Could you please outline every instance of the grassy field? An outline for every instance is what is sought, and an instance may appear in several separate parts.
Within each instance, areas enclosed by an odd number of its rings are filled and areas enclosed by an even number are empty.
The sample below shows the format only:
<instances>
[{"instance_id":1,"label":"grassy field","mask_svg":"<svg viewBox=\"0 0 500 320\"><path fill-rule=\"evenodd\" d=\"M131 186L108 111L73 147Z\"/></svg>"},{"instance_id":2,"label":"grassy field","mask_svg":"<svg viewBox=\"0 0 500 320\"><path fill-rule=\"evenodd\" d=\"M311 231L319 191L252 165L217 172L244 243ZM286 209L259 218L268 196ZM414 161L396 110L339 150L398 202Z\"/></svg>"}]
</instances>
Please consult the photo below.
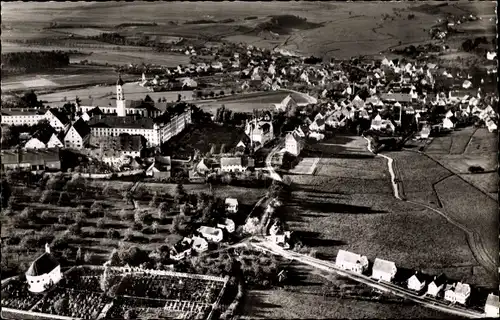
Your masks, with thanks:
<instances>
[{"instance_id":1,"label":"grassy field","mask_svg":"<svg viewBox=\"0 0 500 320\"><path fill-rule=\"evenodd\" d=\"M50 89L55 90L60 90L66 87L77 86L84 84L89 85L106 83L110 84L116 82L116 73L113 68L109 67L87 66L79 66L71 65L66 68L56 69L49 73L41 74L27 74L11 76L6 76L2 78L1 87L3 92L33 89L36 91ZM136 78L124 74L123 79L126 81ZM66 93L64 90L60 94L60 101L62 101ZM74 99L75 96L68 95L67 99Z\"/></svg>"},{"instance_id":2,"label":"grassy field","mask_svg":"<svg viewBox=\"0 0 500 320\"><path fill-rule=\"evenodd\" d=\"M444 218L430 210L414 206L409 203L397 200L393 196L386 163L384 159L371 155L361 148L366 147L366 141L358 137L337 137L313 146L323 152L314 177L295 175L289 176L293 184L292 200L288 204L288 224L306 246L316 250L321 257L333 261L339 248L349 250L365 255L370 259L377 257L394 261L397 266L416 269L429 268L436 270L452 270L472 283L488 286L492 285L491 277L485 277L481 269L477 269L478 274L469 272L471 267L479 266L471 252L464 232L448 222ZM401 172L414 174L406 177L414 180L413 191L424 200L428 199L428 195L417 192L432 192L432 181L444 171L433 171L429 163L421 163L413 159L414 155L409 153L408 162L400 167ZM417 176L423 172L428 172L422 183ZM416 163L416 167L406 166Z\"/></svg>"},{"instance_id":3,"label":"grassy field","mask_svg":"<svg viewBox=\"0 0 500 320\"><path fill-rule=\"evenodd\" d=\"M58 105L63 101L65 96L69 100L74 100L77 95L81 99L87 99L91 97L94 99L107 98L115 97L116 93L116 86L114 85L88 87L83 89L73 89L38 95L39 100L46 101L48 105L54 104ZM182 95L184 100L190 100L194 97L192 91L187 91L149 92L146 88L142 87L136 82L124 83L123 89L126 99L137 100L144 99L148 95L156 102L160 98L165 97L169 102L176 101L179 93ZM110 82L116 82L117 76L115 72L109 74ZM136 80L136 78L130 77L129 80Z\"/></svg>"},{"instance_id":4,"label":"grassy field","mask_svg":"<svg viewBox=\"0 0 500 320\"><path fill-rule=\"evenodd\" d=\"M94 3L69 6L47 5L42 8L12 4L5 6L2 17L2 24L8 29L9 37L17 39L52 38L64 34L44 29L54 22L65 25L78 26L80 30L72 31L84 34L92 34L102 29L119 31L131 36L142 34L194 38L200 38L206 40L224 37L230 41L250 43L269 48L280 46L286 49L309 55L313 54L328 57L349 57L353 55L373 55L400 44L411 44L429 40L428 31L429 27L435 24L438 18L455 11L461 14L475 13L484 15L494 13L494 5L490 3L477 3L458 7L458 4L436 9L416 10L421 4L394 2L381 6L375 3L301 3L287 4L285 11L281 3L259 3L242 6L238 3L222 3L215 5L208 3L173 3L167 7L157 3L136 2L132 4ZM295 15L305 18L314 23L321 23L319 27L307 30L289 29L290 35L283 33L276 39L267 39L255 36L253 29L260 23L269 20L269 16L277 13ZM235 19L232 23L185 24L183 22L204 19L219 21L228 18ZM158 26L138 26L119 29L115 27L125 21L129 23L155 22ZM484 18L478 26L487 30L494 26L494 22ZM258 18L254 20L245 20L250 14ZM407 18L409 14L414 14L415 18L411 20Z\"/></svg>"}]
</instances>

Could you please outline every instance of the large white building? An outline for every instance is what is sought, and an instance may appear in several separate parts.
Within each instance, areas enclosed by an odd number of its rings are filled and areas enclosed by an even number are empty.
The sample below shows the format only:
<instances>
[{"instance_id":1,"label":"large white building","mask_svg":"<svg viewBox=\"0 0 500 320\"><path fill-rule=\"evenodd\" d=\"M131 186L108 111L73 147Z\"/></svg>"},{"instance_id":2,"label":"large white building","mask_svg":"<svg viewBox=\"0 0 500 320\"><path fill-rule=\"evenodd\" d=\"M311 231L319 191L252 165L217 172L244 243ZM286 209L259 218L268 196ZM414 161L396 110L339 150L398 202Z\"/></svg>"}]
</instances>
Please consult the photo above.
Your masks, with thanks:
<instances>
[{"instance_id":1,"label":"large white building","mask_svg":"<svg viewBox=\"0 0 500 320\"><path fill-rule=\"evenodd\" d=\"M60 267L60 265L55 258L51 255L49 246L46 243L46 252L44 253L34 261L26 272L26 280L29 286L29 290L32 292L37 293L45 291L60 281L62 277Z\"/></svg>"},{"instance_id":2,"label":"large white building","mask_svg":"<svg viewBox=\"0 0 500 320\"><path fill-rule=\"evenodd\" d=\"M21 125L26 125L31 126L35 125L40 121L46 119L46 111L42 109L15 108L10 108L6 109L1 109L1 123L3 124L20 126Z\"/></svg>"},{"instance_id":3,"label":"large white building","mask_svg":"<svg viewBox=\"0 0 500 320\"><path fill-rule=\"evenodd\" d=\"M374 279L379 280L383 280L389 282L395 277L397 270L395 263L390 261L377 258L376 258L373 265L372 269L372 273L371 277Z\"/></svg>"},{"instance_id":4,"label":"large white building","mask_svg":"<svg viewBox=\"0 0 500 320\"><path fill-rule=\"evenodd\" d=\"M245 133L250 139L250 141L254 148L256 150L261 147L274 138L274 133L273 128L272 119L270 114L266 114L258 120L257 119L253 119L247 122L245 126Z\"/></svg>"},{"instance_id":5,"label":"large white building","mask_svg":"<svg viewBox=\"0 0 500 320\"><path fill-rule=\"evenodd\" d=\"M339 250L336 258L335 265L340 268L346 270L358 273L362 273L367 269L369 264L368 260L366 256L362 256L358 254L343 250Z\"/></svg>"}]
</instances>

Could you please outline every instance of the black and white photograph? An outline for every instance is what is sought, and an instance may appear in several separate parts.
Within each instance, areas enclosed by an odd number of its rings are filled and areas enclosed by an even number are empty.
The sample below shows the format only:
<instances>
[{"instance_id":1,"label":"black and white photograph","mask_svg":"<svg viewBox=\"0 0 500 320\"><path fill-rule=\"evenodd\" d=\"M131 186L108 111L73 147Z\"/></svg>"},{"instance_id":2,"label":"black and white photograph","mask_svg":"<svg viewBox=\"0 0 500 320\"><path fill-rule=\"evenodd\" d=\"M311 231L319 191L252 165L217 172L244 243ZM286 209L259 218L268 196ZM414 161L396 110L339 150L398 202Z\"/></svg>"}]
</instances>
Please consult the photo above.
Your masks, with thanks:
<instances>
[{"instance_id":1,"label":"black and white photograph","mask_svg":"<svg viewBox=\"0 0 500 320\"><path fill-rule=\"evenodd\" d=\"M499 319L499 219L497 1L1 1L1 319L78 320L165 319L222 320L245 319Z\"/></svg>"}]
</instances>

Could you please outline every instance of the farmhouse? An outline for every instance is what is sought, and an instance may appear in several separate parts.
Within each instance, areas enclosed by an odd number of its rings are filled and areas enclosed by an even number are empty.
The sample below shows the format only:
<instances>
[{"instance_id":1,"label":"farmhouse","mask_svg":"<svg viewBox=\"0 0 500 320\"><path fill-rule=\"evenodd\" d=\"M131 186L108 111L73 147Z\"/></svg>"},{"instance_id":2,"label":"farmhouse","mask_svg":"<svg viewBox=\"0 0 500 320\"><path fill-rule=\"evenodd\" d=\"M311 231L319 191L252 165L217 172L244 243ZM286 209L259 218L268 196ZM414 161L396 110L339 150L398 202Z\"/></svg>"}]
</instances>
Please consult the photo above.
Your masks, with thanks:
<instances>
[{"instance_id":1,"label":"farmhouse","mask_svg":"<svg viewBox=\"0 0 500 320\"><path fill-rule=\"evenodd\" d=\"M227 211L231 213L237 213L238 211L238 200L234 198L226 198L225 201L225 206Z\"/></svg>"},{"instance_id":2,"label":"farmhouse","mask_svg":"<svg viewBox=\"0 0 500 320\"><path fill-rule=\"evenodd\" d=\"M202 226L196 230L206 239L213 242L219 242L223 240L223 233L221 229L206 226Z\"/></svg>"},{"instance_id":3,"label":"farmhouse","mask_svg":"<svg viewBox=\"0 0 500 320\"><path fill-rule=\"evenodd\" d=\"M390 282L394 277L397 271L397 269L395 263L393 262L377 258L376 258L374 262L374 264L372 268L372 273L371 277L374 279L378 280L382 280Z\"/></svg>"},{"instance_id":4,"label":"farmhouse","mask_svg":"<svg viewBox=\"0 0 500 320\"><path fill-rule=\"evenodd\" d=\"M484 309L485 313L488 318L498 318L499 316L499 309L500 305L499 300L499 296L494 294L490 293L487 298Z\"/></svg>"},{"instance_id":5,"label":"farmhouse","mask_svg":"<svg viewBox=\"0 0 500 320\"><path fill-rule=\"evenodd\" d=\"M294 155L294 156L298 156L300 153L302 149L304 144L302 140L298 135L297 133L293 132L287 134L285 140L285 149L284 151L288 152Z\"/></svg>"},{"instance_id":6,"label":"farmhouse","mask_svg":"<svg viewBox=\"0 0 500 320\"><path fill-rule=\"evenodd\" d=\"M245 127L245 133L250 139L251 144L255 150L266 144L270 140L274 139L274 134L272 120L271 116L266 115L259 120L255 119L246 122Z\"/></svg>"},{"instance_id":7,"label":"farmhouse","mask_svg":"<svg viewBox=\"0 0 500 320\"><path fill-rule=\"evenodd\" d=\"M48 120L50 125L57 131L61 131L65 129L70 123L69 119L67 118L66 114L57 109L53 108L47 111L45 115L46 120Z\"/></svg>"},{"instance_id":8,"label":"farmhouse","mask_svg":"<svg viewBox=\"0 0 500 320\"><path fill-rule=\"evenodd\" d=\"M351 271L362 274L368 267L369 263L367 257L347 251L343 250L339 250L336 259L336 263L335 261L336 266L345 270Z\"/></svg>"},{"instance_id":9,"label":"farmhouse","mask_svg":"<svg viewBox=\"0 0 500 320\"><path fill-rule=\"evenodd\" d=\"M46 114L43 110L31 108L32 109L24 108L2 108L1 113L1 123L3 124L20 126L21 125L25 125L32 126L36 124L40 121L46 119Z\"/></svg>"},{"instance_id":10,"label":"farmhouse","mask_svg":"<svg viewBox=\"0 0 500 320\"><path fill-rule=\"evenodd\" d=\"M173 260L178 261L190 256L191 255L192 245L193 240L189 238L184 237L183 239L179 241L174 245L172 247L170 251L170 256Z\"/></svg>"},{"instance_id":11,"label":"farmhouse","mask_svg":"<svg viewBox=\"0 0 500 320\"><path fill-rule=\"evenodd\" d=\"M468 298L469 298L471 291L470 285L459 282L458 282L456 286L454 291L455 295L455 301L463 305L465 305Z\"/></svg>"},{"instance_id":12,"label":"farmhouse","mask_svg":"<svg viewBox=\"0 0 500 320\"><path fill-rule=\"evenodd\" d=\"M224 172L242 172L254 166L254 160L250 158L246 157L223 157L222 156L220 166L221 164L221 171Z\"/></svg>"},{"instance_id":13,"label":"farmhouse","mask_svg":"<svg viewBox=\"0 0 500 320\"><path fill-rule=\"evenodd\" d=\"M444 275L442 273L440 276L436 277L434 277L434 279L428 286L427 292L426 294L431 296L436 297L444 287L446 282L446 279Z\"/></svg>"},{"instance_id":14,"label":"farmhouse","mask_svg":"<svg viewBox=\"0 0 500 320\"><path fill-rule=\"evenodd\" d=\"M201 237L194 236L190 239L192 239L192 249L197 252L199 253L204 252L208 250L208 243L205 239Z\"/></svg>"},{"instance_id":15,"label":"farmhouse","mask_svg":"<svg viewBox=\"0 0 500 320\"><path fill-rule=\"evenodd\" d=\"M146 176L152 177L157 180L168 179L171 177L171 160L170 156L156 156L153 161L153 162L146 170Z\"/></svg>"},{"instance_id":16,"label":"farmhouse","mask_svg":"<svg viewBox=\"0 0 500 320\"><path fill-rule=\"evenodd\" d=\"M83 119L79 119L69 127L65 134L64 139L64 144L66 148L70 148L81 149L87 146L88 142L90 138L90 129L87 124Z\"/></svg>"},{"instance_id":17,"label":"farmhouse","mask_svg":"<svg viewBox=\"0 0 500 320\"><path fill-rule=\"evenodd\" d=\"M2 171L19 169L32 171L45 170L52 170L56 171L61 169L61 162L58 149L47 149L43 150L16 150L14 151L2 150L1 159Z\"/></svg>"},{"instance_id":18,"label":"farmhouse","mask_svg":"<svg viewBox=\"0 0 500 320\"><path fill-rule=\"evenodd\" d=\"M420 292L424 288L426 283L423 274L417 272L409 278L407 284L408 289L418 291L416 292Z\"/></svg>"},{"instance_id":19,"label":"farmhouse","mask_svg":"<svg viewBox=\"0 0 500 320\"><path fill-rule=\"evenodd\" d=\"M40 256L30 265L29 269L25 272L27 282L29 286L29 291L36 293L42 292L48 289L60 281L62 277L59 262L51 255L49 246L46 243L46 252Z\"/></svg>"}]
</instances>

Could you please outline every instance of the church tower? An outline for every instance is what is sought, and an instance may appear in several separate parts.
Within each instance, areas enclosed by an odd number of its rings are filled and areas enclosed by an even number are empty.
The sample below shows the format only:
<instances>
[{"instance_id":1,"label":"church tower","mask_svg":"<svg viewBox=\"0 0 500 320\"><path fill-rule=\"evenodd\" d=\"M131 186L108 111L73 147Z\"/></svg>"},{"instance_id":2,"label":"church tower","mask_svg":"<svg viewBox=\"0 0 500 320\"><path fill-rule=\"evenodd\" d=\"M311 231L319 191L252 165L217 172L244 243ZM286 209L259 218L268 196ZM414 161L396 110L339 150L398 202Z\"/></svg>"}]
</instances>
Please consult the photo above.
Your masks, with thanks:
<instances>
[{"instance_id":1,"label":"church tower","mask_svg":"<svg viewBox=\"0 0 500 320\"><path fill-rule=\"evenodd\" d=\"M124 117L126 116L125 97L124 99L123 85L124 83L120 75L119 77L116 86L116 95L117 93L116 100L116 105L117 115L120 117Z\"/></svg>"}]
</instances>

